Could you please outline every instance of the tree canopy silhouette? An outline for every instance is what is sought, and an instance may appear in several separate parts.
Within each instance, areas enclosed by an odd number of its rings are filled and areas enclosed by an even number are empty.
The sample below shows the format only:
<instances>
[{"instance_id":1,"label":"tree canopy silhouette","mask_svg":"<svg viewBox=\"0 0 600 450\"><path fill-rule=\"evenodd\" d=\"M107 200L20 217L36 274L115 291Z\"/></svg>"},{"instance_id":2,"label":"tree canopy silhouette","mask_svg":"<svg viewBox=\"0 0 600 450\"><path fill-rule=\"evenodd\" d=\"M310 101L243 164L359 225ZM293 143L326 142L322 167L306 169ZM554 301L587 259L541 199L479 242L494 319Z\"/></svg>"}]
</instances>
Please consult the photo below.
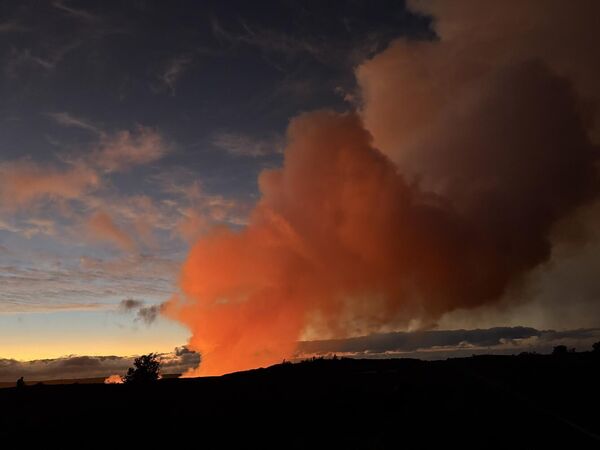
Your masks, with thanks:
<instances>
[{"instance_id":1,"label":"tree canopy silhouette","mask_svg":"<svg viewBox=\"0 0 600 450\"><path fill-rule=\"evenodd\" d=\"M553 348L553 350L552 355L557 356L562 356L567 355L568 351L567 347L564 345L558 345Z\"/></svg>"},{"instance_id":2,"label":"tree canopy silhouette","mask_svg":"<svg viewBox=\"0 0 600 450\"><path fill-rule=\"evenodd\" d=\"M147 384L158 381L160 374L160 363L157 354L153 353L140 356L134 360L134 367L129 368L127 373L123 378L123 382L127 384Z\"/></svg>"}]
</instances>

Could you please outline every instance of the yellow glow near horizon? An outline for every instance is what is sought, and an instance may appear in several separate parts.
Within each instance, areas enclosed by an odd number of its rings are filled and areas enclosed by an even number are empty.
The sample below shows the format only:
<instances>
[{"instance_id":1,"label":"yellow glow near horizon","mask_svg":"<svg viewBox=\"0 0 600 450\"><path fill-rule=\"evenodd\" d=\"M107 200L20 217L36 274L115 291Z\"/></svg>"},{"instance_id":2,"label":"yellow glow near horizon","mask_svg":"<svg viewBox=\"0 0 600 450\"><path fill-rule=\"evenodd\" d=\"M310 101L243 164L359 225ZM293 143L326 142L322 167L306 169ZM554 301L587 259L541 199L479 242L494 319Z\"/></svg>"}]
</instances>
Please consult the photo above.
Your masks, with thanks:
<instances>
[{"instance_id":1,"label":"yellow glow near horizon","mask_svg":"<svg viewBox=\"0 0 600 450\"><path fill-rule=\"evenodd\" d=\"M119 345L111 342L92 344L88 342L80 343L59 343L53 342L46 345L42 344L33 346L28 345L8 346L2 345L0 348L0 354L2 359L14 359L20 361L27 361L43 359L54 359L69 355L88 356L131 356L154 352L163 353L172 352L174 348L185 344L185 342L165 342L164 339L160 341L143 343L135 342L128 342Z\"/></svg>"}]
</instances>

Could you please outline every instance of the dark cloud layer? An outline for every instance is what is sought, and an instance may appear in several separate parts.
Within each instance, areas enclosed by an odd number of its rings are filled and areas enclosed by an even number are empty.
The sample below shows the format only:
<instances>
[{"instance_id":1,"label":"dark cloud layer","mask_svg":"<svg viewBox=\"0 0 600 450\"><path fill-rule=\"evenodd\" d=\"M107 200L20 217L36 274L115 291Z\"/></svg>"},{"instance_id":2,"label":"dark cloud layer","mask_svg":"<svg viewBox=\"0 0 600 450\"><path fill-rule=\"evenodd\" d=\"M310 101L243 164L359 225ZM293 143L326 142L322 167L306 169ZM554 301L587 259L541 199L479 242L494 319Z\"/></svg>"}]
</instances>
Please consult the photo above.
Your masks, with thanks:
<instances>
[{"instance_id":1,"label":"dark cloud layer","mask_svg":"<svg viewBox=\"0 0 600 450\"><path fill-rule=\"evenodd\" d=\"M546 353L551 351L554 346L563 344L581 351L591 350L591 344L600 341L600 328L558 331L550 330L539 330L527 327L497 327L488 329L462 330L439 330L408 332L382 333L352 338L299 342L296 357L300 358L315 355L343 354L358 357L383 357L387 356L408 357L417 357L427 359L442 359L454 356L467 356L473 353L504 354L513 354L523 352L533 352Z\"/></svg>"}]
</instances>

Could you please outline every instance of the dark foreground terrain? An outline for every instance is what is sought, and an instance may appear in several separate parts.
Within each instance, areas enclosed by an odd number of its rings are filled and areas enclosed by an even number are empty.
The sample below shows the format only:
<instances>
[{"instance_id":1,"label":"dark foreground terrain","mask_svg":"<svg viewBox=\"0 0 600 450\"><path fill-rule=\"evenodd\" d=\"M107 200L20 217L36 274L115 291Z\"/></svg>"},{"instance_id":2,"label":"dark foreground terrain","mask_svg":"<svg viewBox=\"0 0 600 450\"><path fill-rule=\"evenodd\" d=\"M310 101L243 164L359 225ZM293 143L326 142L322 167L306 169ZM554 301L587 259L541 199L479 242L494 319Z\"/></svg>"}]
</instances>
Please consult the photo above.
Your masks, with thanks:
<instances>
[{"instance_id":1,"label":"dark foreground terrain","mask_svg":"<svg viewBox=\"0 0 600 450\"><path fill-rule=\"evenodd\" d=\"M168 379L149 386L104 385L100 384L40 385L0 390L0 435L4 444L16 437L22 448L36 441L61 443L59 449L71 442L83 449L104 443L120 449L126 443L136 448L154 440L164 442L170 448L276 448L287 449L328 448L359 449L456 447L461 448L600 448L600 358L591 352L557 356L484 356L433 362L413 360L318 360L295 364L286 364L214 378Z\"/></svg>"}]
</instances>

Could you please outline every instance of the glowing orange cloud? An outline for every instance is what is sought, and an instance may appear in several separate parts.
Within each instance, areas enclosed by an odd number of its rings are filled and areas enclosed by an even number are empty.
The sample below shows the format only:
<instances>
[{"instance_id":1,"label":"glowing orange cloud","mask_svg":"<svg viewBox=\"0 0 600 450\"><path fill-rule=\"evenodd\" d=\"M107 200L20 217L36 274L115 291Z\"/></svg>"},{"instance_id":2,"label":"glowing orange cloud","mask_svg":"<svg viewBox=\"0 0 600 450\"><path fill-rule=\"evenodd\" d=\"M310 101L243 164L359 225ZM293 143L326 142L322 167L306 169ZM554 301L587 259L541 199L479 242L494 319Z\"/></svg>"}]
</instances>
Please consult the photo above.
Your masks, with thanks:
<instances>
[{"instance_id":1,"label":"glowing orange cloud","mask_svg":"<svg viewBox=\"0 0 600 450\"><path fill-rule=\"evenodd\" d=\"M559 70L561 58L525 32L527 52L511 51L518 40L504 39L494 23L482 31L481 40L466 40L460 30L469 28L456 13L430 1L419 5L447 15L439 18L440 42L397 42L356 69L362 101L359 112L340 113L321 111L301 115L290 122L282 169L263 171L259 180L261 198L242 231L221 228L210 230L193 246L181 272L181 293L167 304L164 312L191 328L190 348L203 354L200 366L193 374L212 375L275 363L292 355L300 336L336 337L409 327L429 327L447 312L492 303L523 284L531 270L548 260L552 250L551 233L555 224L598 196L597 166L598 149L592 142L594 108L581 98L585 90L576 75ZM534 23L532 28L540 39L552 28ZM503 27L510 16L489 14Z\"/></svg>"},{"instance_id":2,"label":"glowing orange cloud","mask_svg":"<svg viewBox=\"0 0 600 450\"><path fill-rule=\"evenodd\" d=\"M122 384L123 382L122 376L114 374L106 378L104 381L105 384Z\"/></svg>"}]
</instances>

